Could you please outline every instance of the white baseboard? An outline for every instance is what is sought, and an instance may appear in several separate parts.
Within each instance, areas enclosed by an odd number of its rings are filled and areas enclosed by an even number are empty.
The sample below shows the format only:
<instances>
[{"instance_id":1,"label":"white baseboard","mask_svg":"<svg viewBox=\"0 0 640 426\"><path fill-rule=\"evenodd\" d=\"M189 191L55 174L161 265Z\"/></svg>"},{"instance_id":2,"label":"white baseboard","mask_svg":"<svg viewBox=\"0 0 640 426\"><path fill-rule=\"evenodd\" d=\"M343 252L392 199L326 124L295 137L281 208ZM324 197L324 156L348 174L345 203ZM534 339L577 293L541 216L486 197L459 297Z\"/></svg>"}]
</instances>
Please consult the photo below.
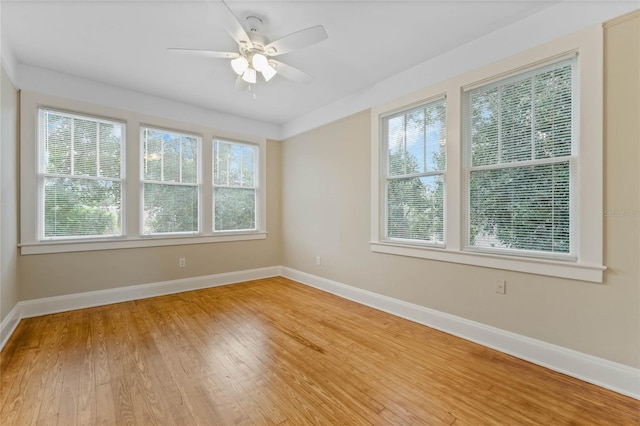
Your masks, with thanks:
<instances>
[{"instance_id":1,"label":"white baseboard","mask_svg":"<svg viewBox=\"0 0 640 426\"><path fill-rule=\"evenodd\" d=\"M321 277L282 266L282 276L310 286L371 307L497 350L553 370L640 400L640 370L621 364L524 336L414 304L347 285Z\"/></svg>"},{"instance_id":2,"label":"white baseboard","mask_svg":"<svg viewBox=\"0 0 640 426\"><path fill-rule=\"evenodd\" d=\"M277 276L280 276L280 266L225 273L131 286L46 298L20 302L21 318L26 318L73 310L153 297L218 286Z\"/></svg>"},{"instance_id":3,"label":"white baseboard","mask_svg":"<svg viewBox=\"0 0 640 426\"><path fill-rule=\"evenodd\" d=\"M0 325L0 350L2 349L22 318L27 318L56 313L122 302L213 287L271 277L280 276L280 266L269 267L174 280L96 291L44 298L19 302Z\"/></svg>"},{"instance_id":4,"label":"white baseboard","mask_svg":"<svg viewBox=\"0 0 640 426\"><path fill-rule=\"evenodd\" d=\"M6 317L2 321L0 324L0 351L4 346L9 338L13 333L18 325L21 319L20 312L20 308L19 304L16 304Z\"/></svg>"}]
</instances>

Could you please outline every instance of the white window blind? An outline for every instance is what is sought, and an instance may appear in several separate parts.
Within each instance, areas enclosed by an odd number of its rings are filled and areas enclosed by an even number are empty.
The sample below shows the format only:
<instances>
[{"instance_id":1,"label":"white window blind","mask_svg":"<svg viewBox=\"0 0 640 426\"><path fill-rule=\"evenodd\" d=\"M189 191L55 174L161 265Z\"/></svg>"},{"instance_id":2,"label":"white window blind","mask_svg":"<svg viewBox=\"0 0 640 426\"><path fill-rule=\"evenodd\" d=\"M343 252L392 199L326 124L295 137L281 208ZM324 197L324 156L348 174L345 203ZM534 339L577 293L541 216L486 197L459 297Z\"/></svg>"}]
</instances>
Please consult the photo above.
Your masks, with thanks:
<instances>
[{"instance_id":1,"label":"white window blind","mask_svg":"<svg viewBox=\"0 0 640 426\"><path fill-rule=\"evenodd\" d=\"M466 248L470 249L528 256L548 256L560 258L575 258L574 205L576 175L578 124L575 65L577 60L572 58L464 92L463 102L464 138L466 157Z\"/></svg>"},{"instance_id":2,"label":"white window blind","mask_svg":"<svg viewBox=\"0 0 640 426\"><path fill-rule=\"evenodd\" d=\"M257 205L258 175L257 170L258 146L219 140L213 140L213 174L214 232L227 231L257 231Z\"/></svg>"},{"instance_id":3,"label":"white window blind","mask_svg":"<svg viewBox=\"0 0 640 426\"><path fill-rule=\"evenodd\" d=\"M141 127L143 191L143 235L182 233L197 233L199 229L199 209L200 189L199 166L201 138L197 136L158 129Z\"/></svg>"},{"instance_id":4,"label":"white window blind","mask_svg":"<svg viewBox=\"0 0 640 426\"><path fill-rule=\"evenodd\" d=\"M385 217L385 239L403 241L440 246L444 246L444 184L446 161L446 102L444 98L382 118L382 138L384 155L385 185L384 203Z\"/></svg>"},{"instance_id":5,"label":"white window blind","mask_svg":"<svg viewBox=\"0 0 640 426\"><path fill-rule=\"evenodd\" d=\"M104 119L39 108L39 192L40 196L39 233L41 239L61 239L87 237L109 237L122 235L122 191L123 175L122 158L124 135L124 124Z\"/></svg>"}]
</instances>

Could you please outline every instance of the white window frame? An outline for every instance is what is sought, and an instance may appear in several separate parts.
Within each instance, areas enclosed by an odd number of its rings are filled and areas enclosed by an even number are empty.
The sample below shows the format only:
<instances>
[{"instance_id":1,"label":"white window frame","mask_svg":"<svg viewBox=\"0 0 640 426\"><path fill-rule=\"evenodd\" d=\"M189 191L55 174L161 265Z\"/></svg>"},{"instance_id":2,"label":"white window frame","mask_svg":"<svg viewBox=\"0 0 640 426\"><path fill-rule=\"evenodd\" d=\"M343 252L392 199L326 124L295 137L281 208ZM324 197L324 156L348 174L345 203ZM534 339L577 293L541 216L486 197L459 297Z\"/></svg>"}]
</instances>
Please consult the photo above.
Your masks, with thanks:
<instances>
[{"instance_id":1,"label":"white window frame","mask_svg":"<svg viewBox=\"0 0 640 426\"><path fill-rule=\"evenodd\" d=\"M165 236L175 236L198 235L202 234L202 140L202 136L181 130L168 129L150 125L140 125L140 183L140 228L142 236L154 238ZM198 157L197 172L197 180L196 184L179 182L173 183L165 181L146 180L144 177L144 159L145 145L144 134L145 130L159 131L197 139L198 146L197 153ZM197 187L198 205L198 229L194 231L146 233L144 231L144 185L147 184L168 185L191 186ZM180 161L182 165L182 157Z\"/></svg>"},{"instance_id":2,"label":"white window frame","mask_svg":"<svg viewBox=\"0 0 640 426\"><path fill-rule=\"evenodd\" d=\"M120 109L24 90L20 94L20 129L21 139L20 162L20 239L19 246L21 255L88 251L241 241L267 239L267 199L266 186L267 142L266 138L225 131L198 124L180 122L133 111ZM38 111L40 107L85 116L103 118L125 124L126 151L122 155L126 159L123 174L127 178L123 187L122 222L123 236L64 240L43 241L38 238L38 117ZM152 236L142 235L141 218L142 214L140 130L142 126L176 131L201 136L201 219L200 234L156 234ZM257 200L258 208L258 230L228 233L212 233L212 193L211 170L212 144L207 142L215 139L229 140L258 145L259 149L258 167L261 186Z\"/></svg>"},{"instance_id":3,"label":"white window frame","mask_svg":"<svg viewBox=\"0 0 640 426\"><path fill-rule=\"evenodd\" d=\"M603 281L603 217L603 41L602 26L589 28L478 69L451 78L438 84L371 109L371 235L370 248L373 252L434 260L599 283ZM530 257L521 257L464 250L464 221L465 202L464 161L462 135L462 95L464 90L515 75L527 70L560 60L569 55L578 55L577 69L579 86L579 133L576 193L580 194L576 207L576 256L574 261L569 261ZM381 116L442 94L447 97L447 161L445 185L446 200L445 215L445 248L419 247L384 240L383 154L382 150L380 120Z\"/></svg>"},{"instance_id":4,"label":"white window frame","mask_svg":"<svg viewBox=\"0 0 640 426\"><path fill-rule=\"evenodd\" d=\"M252 143L243 142L221 138L213 138L212 145L216 142L228 143L233 145L248 146L255 150L254 167L254 187L216 185L213 179L213 175L214 171L213 166L213 152L211 157L212 169L211 179L212 183L212 233L220 235L226 235L241 234L249 232L257 232L261 227L261 222L263 220L261 197L262 178L260 161L261 155L261 150L259 145ZM255 228L243 230L215 230L215 187L230 188L234 188L255 189Z\"/></svg>"},{"instance_id":5,"label":"white window frame","mask_svg":"<svg viewBox=\"0 0 640 426\"><path fill-rule=\"evenodd\" d=\"M446 248L446 164L444 169L440 170L428 170L410 175L390 176L388 168L389 148L388 133L385 124L391 118L408 114L417 110L425 108L432 104L440 101L444 101L446 107L446 96L441 95L419 102L418 105L412 105L402 109L388 112L380 116L381 142L381 168L383 180L382 199L382 223L383 240L387 242L438 248ZM432 177L434 176L441 176L445 188L443 192L443 239L442 243L434 242L426 240L410 239L404 239L396 237L390 237L388 230L388 201L387 197L388 193L386 189L390 180L411 177ZM447 127L447 121L445 112L445 130Z\"/></svg>"},{"instance_id":6,"label":"white window frame","mask_svg":"<svg viewBox=\"0 0 640 426\"><path fill-rule=\"evenodd\" d=\"M574 72L572 83L572 113L574 117L572 124L572 141L570 155L506 163L499 161L496 165L484 166L475 166L471 165L472 155L469 121L471 92L477 87L483 87L495 84L501 85L509 82L510 78L500 78L493 82L484 81L480 85L464 88L462 94L462 125L463 135L462 139L464 188L464 238L463 249L467 251L500 254L507 256L515 256L545 258L553 260L577 261L576 249L576 220L578 212L578 200L580 195L577 190L575 175L580 159L578 152L580 141L580 127L578 122L580 101L579 91L578 64L576 53L571 53L563 57L552 59L547 63L535 65L529 69L521 70L512 77L516 80L531 72L536 73L556 67L560 64L571 64ZM472 215L470 203L470 176L472 172L482 170L502 170L512 167L523 167L553 164L560 162L568 162L571 170L570 185L570 204L569 208L570 220L570 253L558 253L506 248L489 248L474 246L470 243L470 229L469 224Z\"/></svg>"},{"instance_id":7,"label":"white window frame","mask_svg":"<svg viewBox=\"0 0 640 426\"><path fill-rule=\"evenodd\" d=\"M125 201L126 197L126 171L125 167L126 139L126 124L121 121L95 115L67 111L60 109L41 106L37 111L37 148L38 154L37 169L37 240L42 242L69 241L79 241L95 239L105 240L122 238L126 233L126 225L125 221L126 213ZM107 235L73 236L48 237L44 235L45 231L45 180L47 176L54 177L68 177L72 179L108 180L120 182L121 187L120 214L120 233ZM45 133L43 117L47 112L56 113L70 118L116 125L121 126L120 178L102 178L95 176L74 175L72 167L71 173L67 175L50 173L46 172L44 140ZM74 161L72 157L72 165Z\"/></svg>"}]
</instances>

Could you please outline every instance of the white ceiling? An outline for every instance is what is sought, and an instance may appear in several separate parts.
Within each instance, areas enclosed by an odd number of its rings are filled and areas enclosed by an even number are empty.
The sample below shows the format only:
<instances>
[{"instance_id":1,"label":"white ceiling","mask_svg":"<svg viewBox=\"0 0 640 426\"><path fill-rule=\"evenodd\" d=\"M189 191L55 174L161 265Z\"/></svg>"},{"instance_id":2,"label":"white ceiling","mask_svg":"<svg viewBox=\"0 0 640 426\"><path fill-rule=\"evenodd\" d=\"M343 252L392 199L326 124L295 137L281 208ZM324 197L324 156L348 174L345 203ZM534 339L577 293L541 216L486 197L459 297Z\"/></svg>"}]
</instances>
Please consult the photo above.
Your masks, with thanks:
<instances>
[{"instance_id":1,"label":"white ceiling","mask_svg":"<svg viewBox=\"0 0 640 426\"><path fill-rule=\"evenodd\" d=\"M261 82L256 86L255 99L251 93L233 91L235 76L227 60L183 56L167 53L168 46L230 51L237 51L236 44L220 25L219 1L160 0L100 1L39 1L23 0L2 2L2 24L3 44L8 43L18 63L55 71L208 109L277 125L281 125L317 109L370 87L386 78L558 3L558 1L395 1L227 1L235 16L241 20L250 15L260 16L264 21L263 32L269 40L322 23L329 35L329 39L304 49L283 55L277 59L304 70L315 77L309 84L294 83L279 76L267 83Z\"/></svg>"}]
</instances>

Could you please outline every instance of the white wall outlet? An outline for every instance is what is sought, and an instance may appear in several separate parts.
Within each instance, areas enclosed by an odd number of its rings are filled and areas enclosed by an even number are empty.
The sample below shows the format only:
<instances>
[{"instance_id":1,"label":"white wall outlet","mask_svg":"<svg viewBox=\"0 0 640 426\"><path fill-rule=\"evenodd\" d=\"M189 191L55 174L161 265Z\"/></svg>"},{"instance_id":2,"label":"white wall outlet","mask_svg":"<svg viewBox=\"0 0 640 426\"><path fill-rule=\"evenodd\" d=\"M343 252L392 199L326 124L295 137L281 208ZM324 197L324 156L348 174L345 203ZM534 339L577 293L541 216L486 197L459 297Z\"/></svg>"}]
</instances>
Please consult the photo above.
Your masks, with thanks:
<instances>
[{"instance_id":1,"label":"white wall outlet","mask_svg":"<svg viewBox=\"0 0 640 426\"><path fill-rule=\"evenodd\" d=\"M506 294L506 281L504 280L496 280L496 293L502 294Z\"/></svg>"},{"instance_id":2,"label":"white wall outlet","mask_svg":"<svg viewBox=\"0 0 640 426\"><path fill-rule=\"evenodd\" d=\"M182 268L186 267L186 258L179 258L179 267Z\"/></svg>"},{"instance_id":3,"label":"white wall outlet","mask_svg":"<svg viewBox=\"0 0 640 426\"><path fill-rule=\"evenodd\" d=\"M320 256L316 256L316 264L317 266L321 266L321 258Z\"/></svg>"}]
</instances>

